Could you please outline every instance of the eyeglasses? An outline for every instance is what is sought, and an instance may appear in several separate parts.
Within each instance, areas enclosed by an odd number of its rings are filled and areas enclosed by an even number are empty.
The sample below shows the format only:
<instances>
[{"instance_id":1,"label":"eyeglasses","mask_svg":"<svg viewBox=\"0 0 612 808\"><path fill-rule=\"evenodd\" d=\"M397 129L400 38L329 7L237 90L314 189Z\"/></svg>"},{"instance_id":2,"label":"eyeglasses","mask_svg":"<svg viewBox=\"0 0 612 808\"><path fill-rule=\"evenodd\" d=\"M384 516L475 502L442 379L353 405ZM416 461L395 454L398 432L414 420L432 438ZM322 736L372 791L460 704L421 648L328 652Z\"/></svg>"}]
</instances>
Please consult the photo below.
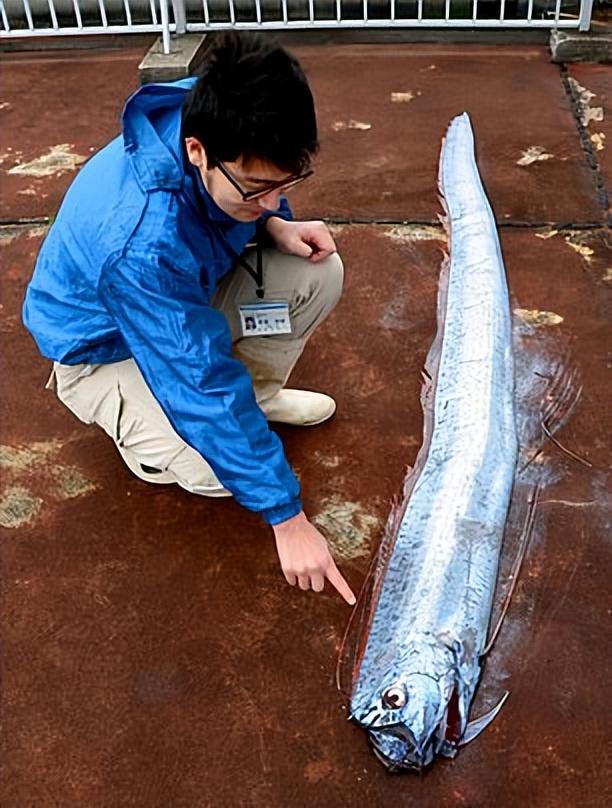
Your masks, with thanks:
<instances>
[{"instance_id":1,"label":"eyeglasses","mask_svg":"<svg viewBox=\"0 0 612 808\"><path fill-rule=\"evenodd\" d=\"M270 183L270 185L263 189L248 192L243 190L236 179L221 161L215 159L215 166L218 167L222 174L239 193L245 202L260 198L276 190L289 190L313 175L314 170L309 170L300 175L296 175L279 181Z\"/></svg>"}]
</instances>

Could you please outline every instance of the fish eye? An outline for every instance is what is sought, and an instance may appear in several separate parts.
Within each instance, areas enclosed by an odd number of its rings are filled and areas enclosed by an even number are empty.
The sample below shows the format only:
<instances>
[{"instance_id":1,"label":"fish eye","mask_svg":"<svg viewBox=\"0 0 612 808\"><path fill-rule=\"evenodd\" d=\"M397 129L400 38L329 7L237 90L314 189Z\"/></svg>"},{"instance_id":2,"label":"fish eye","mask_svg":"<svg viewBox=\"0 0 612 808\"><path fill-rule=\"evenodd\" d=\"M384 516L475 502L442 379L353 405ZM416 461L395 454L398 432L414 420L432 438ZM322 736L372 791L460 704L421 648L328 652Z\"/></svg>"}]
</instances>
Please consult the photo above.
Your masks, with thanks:
<instances>
[{"instance_id":1,"label":"fish eye","mask_svg":"<svg viewBox=\"0 0 612 808\"><path fill-rule=\"evenodd\" d=\"M398 686L393 686L386 690L382 695L382 699L383 705L389 709L397 709L403 707L406 703L406 695L404 689Z\"/></svg>"}]
</instances>

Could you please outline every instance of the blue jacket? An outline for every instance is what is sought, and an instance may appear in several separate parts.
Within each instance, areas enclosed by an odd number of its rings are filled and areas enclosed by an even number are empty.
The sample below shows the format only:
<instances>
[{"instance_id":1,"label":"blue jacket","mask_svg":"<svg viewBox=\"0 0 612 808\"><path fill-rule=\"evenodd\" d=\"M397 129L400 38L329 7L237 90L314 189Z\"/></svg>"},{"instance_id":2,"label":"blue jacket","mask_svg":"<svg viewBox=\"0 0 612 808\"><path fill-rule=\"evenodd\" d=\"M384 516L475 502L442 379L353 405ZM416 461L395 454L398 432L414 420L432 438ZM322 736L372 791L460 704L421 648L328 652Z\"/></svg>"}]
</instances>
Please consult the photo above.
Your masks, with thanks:
<instances>
[{"instance_id":1,"label":"blue jacket","mask_svg":"<svg viewBox=\"0 0 612 808\"><path fill-rule=\"evenodd\" d=\"M207 194L199 174L184 157L180 131L182 102L195 81L192 77L171 84L146 85L129 98L123 113L123 132L84 165L67 192L56 219L43 243L24 302L23 319L43 355L64 364L112 363L133 357L149 386L177 433L207 460L224 486L247 508L260 513L272 525L300 512L299 484L286 459L281 442L270 429L255 400L251 379L244 365L232 357L232 338L224 315L209 305L219 279L233 269L234 259L216 235L221 229L226 243L238 254L255 235L256 223L240 223L226 215ZM285 200L278 214L291 218Z\"/></svg>"}]
</instances>

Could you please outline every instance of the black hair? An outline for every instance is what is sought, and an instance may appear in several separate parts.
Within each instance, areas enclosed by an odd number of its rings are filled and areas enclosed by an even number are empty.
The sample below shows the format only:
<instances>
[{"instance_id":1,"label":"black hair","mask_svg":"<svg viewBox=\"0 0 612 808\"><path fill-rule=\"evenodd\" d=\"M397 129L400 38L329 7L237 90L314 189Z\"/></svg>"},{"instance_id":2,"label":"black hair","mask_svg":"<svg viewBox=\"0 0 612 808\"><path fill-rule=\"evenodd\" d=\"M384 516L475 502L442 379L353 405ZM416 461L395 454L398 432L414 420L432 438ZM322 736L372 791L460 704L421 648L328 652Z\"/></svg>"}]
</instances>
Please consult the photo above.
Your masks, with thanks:
<instances>
[{"instance_id":1,"label":"black hair","mask_svg":"<svg viewBox=\"0 0 612 808\"><path fill-rule=\"evenodd\" d=\"M305 76L297 60L280 47L271 35L237 32L215 34L198 73L199 79L184 101L182 116L182 137L196 137L205 148L210 167L214 167L214 161L233 162L242 156L245 162L255 159L267 162L290 174L297 174L308 168L311 157L318 150L317 129L313 98Z\"/></svg>"}]
</instances>

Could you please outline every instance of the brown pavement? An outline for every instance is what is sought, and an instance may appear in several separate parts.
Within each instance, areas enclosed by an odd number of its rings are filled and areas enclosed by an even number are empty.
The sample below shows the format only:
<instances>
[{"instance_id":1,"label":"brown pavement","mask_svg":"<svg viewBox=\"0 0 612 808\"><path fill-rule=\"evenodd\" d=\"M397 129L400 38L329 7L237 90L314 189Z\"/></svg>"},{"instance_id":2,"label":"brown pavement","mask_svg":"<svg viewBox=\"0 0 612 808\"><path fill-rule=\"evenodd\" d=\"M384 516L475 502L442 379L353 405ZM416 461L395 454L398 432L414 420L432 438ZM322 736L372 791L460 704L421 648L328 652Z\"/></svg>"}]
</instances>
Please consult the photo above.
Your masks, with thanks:
<instances>
[{"instance_id":1,"label":"brown pavement","mask_svg":"<svg viewBox=\"0 0 612 808\"><path fill-rule=\"evenodd\" d=\"M544 491L536 520L536 534L505 626L483 679L485 696L512 692L495 724L452 762L437 763L424 777L390 777L372 756L362 730L346 721L346 699L334 689L334 666L350 609L334 596L292 591L281 577L270 531L232 501L202 500L172 486L154 487L129 476L109 440L96 428L83 426L42 389L49 369L18 320L23 293L43 235L36 226L0 229L0 351L12 376L5 374L2 388L2 612L0 679L2 683L1 803L6 806L599 806L608 781L599 753L604 748L610 654L606 632L609 557L603 541L609 532L608 455L610 385L604 378L606 343L609 343L612 250L605 227L581 228L580 223L604 222L593 173L586 162L558 69L548 64L542 49L529 64L532 84L524 84L525 58L493 47L480 74L481 96L502 80L548 128L515 121L506 157L482 114L474 119L482 171L499 220L509 211L513 218L574 224L569 230L544 227L500 227L514 309L536 324L534 333L572 343L573 361L580 367L584 393L559 440L593 466L590 469L551 445L558 481ZM313 337L292 379L297 386L326 390L338 399L338 413L331 422L311 430L279 429L303 485L307 511L326 531L342 569L357 589L362 581L406 467L413 462L421 440L420 371L435 329L435 299L443 241L442 229L417 226L340 224L333 229L347 269L346 291L335 313ZM478 95L471 88L479 58L469 49L432 48L423 62L444 66L456 83L440 82L436 117L418 116L417 99L391 103L413 113L414 162L409 172L401 160L405 133L389 129L378 141L382 159L392 154L403 174L401 190L374 203L349 179L350 169L374 187L374 169L355 168L356 149L334 140L341 135L376 136L373 121L383 121L382 67L370 84L360 61L322 50L312 69L318 98L361 74L362 108L337 91L335 109L322 104L322 151L316 186L304 190L303 210L349 218L416 220L438 213L432 188L441 133L455 110ZM135 82L136 55L99 93L111 135L113 110L120 110L120 93ZM59 110L40 149L64 142L70 98L49 86L49 108ZM556 157L517 168L513 158L521 141L570 158L555 167ZM393 45L385 87L408 92L406 68ZM372 128L329 131L325 120L361 120L370 111ZM41 215L48 207L14 207L16 197L4 190L9 218ZM99 146L98 125L94 117L80 135L80 143ZM71 174L41 179L55 200ZM370 50L370 63L384 62L386 45ZM387 170L381 190L401 187ZM85 70L80 59L72 65L72 82Z\"/></svg>"},{"instance_id":2,"label":"brown pavement","mask_svg":"<svg viewBox=\"0 0 612 808\"><path fill-rule=\"evenodd\" d=\"M582 155L575 150L576 126L569 103L559 77L559 67L550 63L546 48L528 45L507 47L412 44L393 46L354 45L336 48L303 48L299 51L312 81L317 103L322 150L316 180L296 192L306 213L354 219L434 219L438 210L435 167L437 163L440 141L451 118L467 110L478 133L479 166L499 221L540 222L599 222L602 218L592 194L592 178Z\"/></svg>"},{"instance_id":3,"label":"brown pavement","mask_svg":"<svg viewBox=\"0 0 612 808\"><path fill-rule=\"evenodd\" d=\"M147 49L145 45L131 46L128 39L127 47L109 51L70 49L47 53L38 51L0 54L1 91L0 96L0 220L15 221L19 219L54 215L77 167L120 132L120 112L128 95L139 87L138 66Z\"/></svg>"},{"instance_id":4,"label":"brown pavement","mask_svg":"<svg viewBox=\"0 0 612 808\"><path fill-rule=\"evenodd\" d=\"M570 223L600 222L602 216L592 192L593 177L583 156L576 148L576 124L557 67L550 62L545 48L533 46L406 45L301 46L295 49L307 71L316 97L322 150L315 179L295 192L296 203L304 215L357 219L434 220L438 211L435 167L441 138L451 118L467 109L477 130L480 169L499 221ZM51 58L32 53L5 55L2 61L3 86L0 113L0 176L3 188L0 219L54 215L76 167L118 133L123 100L138 86L137 68L144 46L118 52L62 51ZM596 66L597 85L609 93L609 67Z\"/></svg>"}]
</instances>

